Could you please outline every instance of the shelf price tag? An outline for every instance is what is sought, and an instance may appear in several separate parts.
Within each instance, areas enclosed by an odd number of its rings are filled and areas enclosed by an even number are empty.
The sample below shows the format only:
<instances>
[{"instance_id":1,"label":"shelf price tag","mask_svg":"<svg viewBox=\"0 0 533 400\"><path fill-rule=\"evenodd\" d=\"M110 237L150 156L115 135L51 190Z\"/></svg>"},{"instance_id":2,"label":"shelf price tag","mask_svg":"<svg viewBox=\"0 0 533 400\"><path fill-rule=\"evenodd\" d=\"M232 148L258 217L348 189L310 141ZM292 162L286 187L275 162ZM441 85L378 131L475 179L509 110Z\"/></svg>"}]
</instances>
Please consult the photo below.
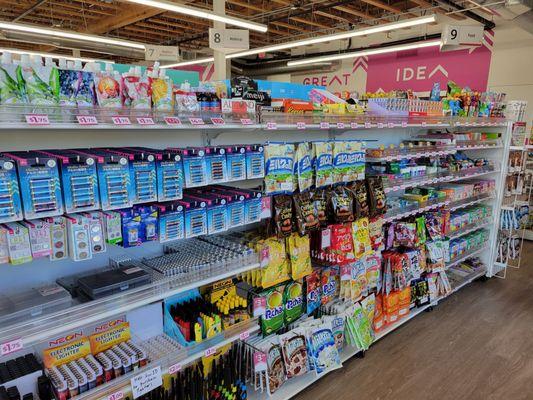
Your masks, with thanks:
<instances>
[{"instance_id":1,"label":"shelf price tag","mask_svg":"<svg viewBox=\"0 0 533 400\"><path fill-rule=\"evenodd\" d=\"M262 200L261 205L261 219L266 219L271 217L271 196L263 196L261 200Z\"/></svg>"},{"instance_id":2,"label":"shelf price tag","mask_svg":"<svg viewBox=\"0 0 533 400\"><path fill-rule=\"evenodd\" d=\"M244 341L245 340L249 338L250 336L250 334L248 330L243 332L239 335L240 340Z\"/></svg>"},{"instance_id":3,"label":"shelf price tag","mask_svg":"<svg viewBox=\"0 0 533 400\"><path fill-rule=\"evenodd\" d=\"M267 369L267 358L266 354L258 351L255 351L253 357L254 367L254 371L257 372L266 371Z\"/></svg>"},{"instance_id":4,"label":"shelf price tag","mask_svg":"<svg viewBox=\"0 0 533 400\"><path fill-rule=\"evenodd\" d=\"M76 117L79 124L80 125L97 125L98 123L96 116L88 115L77 115Z\"/></svg>"},{"instance_id":5,"label":"shelf price tag","mask_svg":"<svg viewBox=\"0 0 533 400\"><path fill-rule=\"evenodd\" d=\"M421 123L422 127L426 127L427 125L428 124L424 121Z\"/></svg>"},{"instance_id":6,"label":"shelf price tag","mask_svg":"<svg viewBox=\"0 0 533 400\"><path fill-rule=\"evenodd\" d=\"M123 126L127 125L131 125L131 122L129 118L128 117L118 116L113 116L112 119L113 124L116 125Z\"/></svg>"},{"instance_id":7,"label":"shelf price tag","mask_svg":"<svg viewBox=\"0 0 533 400\"><path fill-rule=\"evenodd\" d=\"M216 354L217 348L215 347L211 347L207 349L206 348L204 355L205 357L209 357L215 354Z\"/></svg>"},{"instance_id":8,"label":"shelf price tag","mask_svg":"<svg viewBox=\"0 0 533 400\"><path fill-rule=\"evenodd\" d=\"M276 130L277 128L277 123L275 122L267 122L267 130Z\"/></svg>"},{"instance_id":9,"label":"shelf price tag","mask_svg":"<svg viewBox=\"0 0 533 400\"><path fill-rule=\"evenodd\" d=\"M148 117L141 117L137 118L138 125L154 125L155 123L153 119L154 118Z\"/></svg>"},{"instance_id":10,"label":"shelf price tag","mask_svg":"<svg viewBox=\"0 0 533 400\"><path fill-rule=\"evenodd\" d=\"M297 122L296 125L297 129L300 130L305 130L306 128L306 123L304 122Z\"/></svg>"},{"instance_id":11,"label":"shelf price tag","mask_svg":"<svg viewBox=\"0 0 533 400\"><path fill-rule=\"evenodd\" d=\"M181 364L177 363L172 365L168 368L168 372L171 376L172 375L180 371L182 367L181 368Z\"/></svg>"},{"instance_id":12,"label":"shelf price tag","mask_svg":"<svg viewBox=\"0 0 533 400\"><path fill-rule=\"evenodd\" d=\"M388 128L394 128L394 123L390 122L387 124Z\"/></svg>"},{"instance_id":13,"label":"shelf price tag","mask_svg":"<svg viewBox=\"0 0 533 400\"><path fill-rule=\"evenodd\" d=\"M350 126L353 130L354 129L360 128L359 127L358 123L354 122L352 122L351 124L350 122Z\"/></svg>"},{"instance_id":14,"label":"shelf price tag","mask_svg":"<svg viewBox=\"0 0 533 400\"><path fill-rule=\"evenodd\" d=\"M205 124L202 118L191 117L190 119L189 117L189 122L193 125L203 125Z\"/></svg>"},{"instance_id":15,"label":"shelf price tag","mask_svg":"<svg viewBox=\"0 0 533 400\"><path fill-rule=\"evenodd\" d=\"M162 385L162 381L161 366L157 366L139 374L130 379L133 398L135 399L144 395L145 394Z\"/></svg>"},{"instance_id":16,"label":"shelf price tag","mask_svg":"<svg viewBox=\"0 0 533 400\"><path fill-rule=\"evenodd\" d=\"M264 315L266 311L266 298L264 297L255 297L253 300L253 315L254 317L259 316L264 316Z\"/></svg>"},{"instance_id":17,"label":"shelf price tag","mask_svg":"<svg viewBox=\"0 0 533 400\"><path fill-rule=\"evenodd\" d=\"M29 125L38 126L47 125L51 124L49 120L48 115L42 114L27 114L29 115L25 115L26 121Z\"/></svg>"},{"instance_id":18,"label":"shelf price tag","mask_svg":"<svg viewBox=\"0 0 533 400\"><path fill-rule=\"evenodd\" d=\"M182 123L180 119L176 117L165 117L164 119L166 124L170 126L182 125Z\"/></svg>"},{"instance_id":19,"label":"shelf price tag","mask_svg":"<svg viewBox=\"0 0 533 400\"><path fill-rule=\"evenodd\" d=\"M321 247L322 249L327 248L331 246L331 231L329 228L321 231Z\"/></svg>"},{"instance_id":20,"label":"shelf price tag","mask_svg":"<svg viewBox=\"0 0 533 400\"><path fill-rule=\"evenodd\" d=\"M337 122L336 126L338 130L339 129L343 129L345 128L345 124L342 122Z\"/></svg>"},{"instance_id":21,"label":"shelf price tag","mask_svg":"<svg viewBox=\"0 0 533 400\"><path fill-rule=\"evenodd\" d=\"M377 128L382 129L384 128L384 124L382 123L377 123Z\"/></svg>"},{"instance_id":22,"label":"shelf price tag","mask_svg":"<svg viewBox=\"0 0 533 400\"><path fill-rule=\"evenodd\" d=\"M371 129L371 123L369 122L365 122L364 124L365 128L369 129L370 127Z\"/></svg>"},{"instance_id":23,"label":"shelf price tag","mask_svg":"<svg viewBox=\"0 0 533 400\"><path fill-rule=\"evenodd\" d=\"M3 343L0 347L0 355L2 356L10 354L20 350L23 348L23 343L21 338L19 338Z\"/></svg>"},{"instance_id":24,"label":"shelf price tag","mask_svg":"<svg viewBox=\"0 0 533 400\"><path fill-rule=\"evenodd\" d=\"M330 129L330 123L328 122L320 122L320 129Z\"/></svg>"},{"instance_id":25,"label":"shelf price tag","mask_svg":"<svg viewBox=\"0 0 533 400\"><path fill-rule=\"evenodd\" d=\"M251 119L249 118L243 118L241 119L240 120L242 125L252 125L253 123Z\"/></svg>"},{"instance_id":26,"label":"shelf price tag","mask_svg":"<svg viewBox=\"0 0 533 400\"><path fill-rule=\"evenodd\" d=\"M123 391L120 390L107 396L107 400L120 400L124 398L124 394Z\"/></svg>"},{"instance_id":27,"label":"shelf price tag","mask_svg":"<svg viewBox=\"0 0 533 400\"><path fill-rule=\"evenodd\" d=\"M402 128L406 128L407 126L407 122L405 121L404 120L401 124Z\"/></svg>"},{"instance_id":28,"label":"shelf price tag","mask_svg":"<svg viewBox=\"0 0 533 400\"><path fill-rule=\"evenodd\" d=\"M216 118L211 118L211 122L215 125L225 125L225 120L223 118L215 117Z\"/></svg>"}]
</instances>

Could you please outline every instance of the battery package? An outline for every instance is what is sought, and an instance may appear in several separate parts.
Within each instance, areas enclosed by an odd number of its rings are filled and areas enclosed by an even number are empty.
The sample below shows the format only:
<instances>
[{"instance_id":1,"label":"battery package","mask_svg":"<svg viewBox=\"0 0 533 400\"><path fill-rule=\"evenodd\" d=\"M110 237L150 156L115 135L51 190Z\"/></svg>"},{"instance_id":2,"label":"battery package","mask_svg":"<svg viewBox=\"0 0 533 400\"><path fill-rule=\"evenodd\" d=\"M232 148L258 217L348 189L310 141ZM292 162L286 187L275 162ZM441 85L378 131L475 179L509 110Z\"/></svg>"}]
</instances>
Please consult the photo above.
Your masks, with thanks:
<instances>
[{"instance_id":1,"label":"battery package","mask_svg":"<svg viewBox=\"0 0 533 400\"><path fill-rule=\"evenodd\" d=\"M55 217L47 218L46 220L50 227L51 252L50 257L50 261L56 261L64 259L68 257L68 250L67 229L66 227L67 223L65 217L61 216L62 217Z\"/></svg>"},{"instance_id":2,"label":"battery package","mask_svg":"<svg viewBox=\"0 0 533 400\"><path fill-rule=\"evenodd\" d=\"M78 279L78 290L91 299L97 299L149 283L151 279L150 274L140 267L134 264L130 265L128 264L115 269L103 271L90 275L84 276Z\"/></svg>"},{"instance_id":3,"label":"battery package","mask_svg":"<svg viewBox=\"0 0 533 400\"><path fill-rule=\"evenodd\" d=\"M222 183L227 181L227 172L226 153L226 149L221 147L207 147L205 150L205 155L207 170L207 184L213 184Z\"/></svg>"},{"instance_id":4,"label":"battery package","mask_svg":"<svg viewBox=\"0 0 533 400\"><path fill-rule=\"evenodd\" d=\"M100 149L81 150L80 153L96 158L97 164L97 171L102 210L113 210L132 206L135 196L133 183L131 179L129 163L128 157Z\"/></svg>"},{"instance_id":5,"label":"battery package","mask_svg":"<svg viewBox=\"0 0 533 400\"><path fill-rule=\"evenodd\" d=\"M44 155L37 152L17 152L13 153L6 153L6 156L11 158L16 162L17 166L23 209L24 219L30 219L61 215L64 211L61 190L61 186L56 158Z\"/></svg>"},{"instance_id":6,"label":"battery package","mask_svg":"<svg viewBox=\"0 0 533 400\"><path fill-rule=\"evenodd\" d=\"M79 214L71 214L66 216L68 239L70 243L69 248L69 255L72 260L77 261L84 261L92 258L92 249L90 244L89 225L89 218Z\"/></svg>"},{"instance_id":7,"label":"battery package","mask_svg":"<svg viewBox=\"0 0 533 400\"><path fill-rule=\"evenodd\" d=\"M193 237L207 234L207 216L206 203L202 201L190 200L183 199L178 201L178 204L183 206L184 210L185 232L185 238L191 238Z\"/></svg>"},{"instance_id":8,"label":"battery package","mask_svg":"<svg viewBox=\"0 0 533 400\"><path fill-rule=\"evenodd\" d=\"M263 145L251 145L247 146L246 153L246 175L247 179L252 179L263 178L265 174L265 170L264 149Z\"/></svg>"},{"instance_id":9,"label":"battery package","mask_svg":"<svg viewBox=\"0 0 533 400\"><path fill-rule=\"evenodd\" d=\"M33 259L31 251L29 232L25 226L19 223L13 222L2 225L6 230L6 235L9 259L9 263L13 265L17 265L29 262Z\"/></svg>"},{"instance_id":10,"label":"battery package","mask_svg":"<svg viewBox=\"0 0 533 400\"><path fill-rule=\"evenodd\" d=\"M159 236L158 233L158 208L154 205L146 205L144 206L138 206L134 207L140 216L140 220L141 224L139 234L141 242L157 241Z\"/></svg>"},{"instance_id":11,"label":"battery package","mask_svg":"<svg viewBox=\"0 0 533 400\"><path fill-rule=\"evenodd\" d=\"M207 221L207 230L208 234L213 234L223 232L227 230L227 212L226 201L224 198L211 194L207 194L195 193L195 195L186 195L185 200L198 200L206 203Z\"/></svg>"},{"instance_id":12,"label":"battery package","mask_svg":"<svg viewBox=\"0 0 533 400\"><path fill-rule=\"evenodd\" d=\"M50 224L46 220L42 219L35 219L37 220L23 221L19 222L28 229L31 249L32 257L34 258L47 257L51 255L51 251Z\"/></svg>"},{"instance_id":13,"label":"battery package","mask_svg":"<svg viewBox=\"0 0 533 400\"><path fill-rule=\"evenodd\" d=\"M104 216L102 212L96 211L91 212L83 213L83 216L87 219L89 227L89 241L92 254L102 253L106 251L106 245L104 233Z\"/></svg>"},{"instance_id":14,"label":"battery package","mask_svg":"<svg viewBox=\"0 0 533 400\"><path fill-rule=\"evenodd\" d=\"M102 212L105 229L105 241L110 244L117 245L122 243L122 235L121 216L119 212L113 211Z\"/></svg>"},{"instance_id":15,"label":"battery package","mask_svg":"<svg viewBox=\"0 0 533 400\"><path fill-rule=\"evenodd\" d=\"M189 148L181 151L183 161L184 175L185 187L189 188L203 186L207 185L207 166L204 148Z\"/></svg>"},{"instance_id":16,"label":"battery package","mask_svg":"<svg viewBox=\"0 0 533 400\"><path fill-rule=\"evenodd\" d=\"M170 201L182 199L183 195L184 180L182 156L179 151L168 149L157 153L156 162L157 184L157 195L158 201Z\"/></svg>"},{"instance_id":17,"label":"battery package","mask_svg":"<svg viewBox=\"0 0 533 400\"><path fill-rule=\"evenodd\" d=\"M100 208L100 199L98 187L96 159L87 155L67 150L48 150L46 151L38 151L44 155L56 158L59 164L65 209L66 213L71 213L96 210Z\"/></svg>"},{"instance_id":18,"label":"battery package","mask_svg":"<svg viewBox=\"0 0 533 400\"><path fill-rule=\"evenodd\" d=\"M213 188L212 191L216 196L222 198L226 200L227 228L228 229L234 228L245 224L245 199L243 195L235 193L229 192L224 191L217 188Z\"/></svg>"},{"instance_id":19,"label":"battery package","mask_svg":"<svg viewBox=\"0 0 533 400\"><path fill-rule=\"evenodd\" d=\"M226 148L226 157L227 171L228 175L227 182L234 181L246 180L246 146L232 146Z\"/></svg>"},{"instance_id":20,"label":"battery package","mask_svg":"<svg viewBox=\"0 0 533 400\"><path fill-rule=\"evenodd\" d=\"M185 236L184 208L181 204L168 203L166 204L157 204L159 211L159 218L158 222L159 226L159 241L163 243L175 240L183 239Z\"/></svg>"},{"instance_id":21,"label":"battery package","mask_svg":"<svg viewBox=\"0 0 533 400\"><path fill-rule=\"evenodd\" d=\"M140 235L141 229L141 216L135 209L131 208L132 209L128 209L117 211L120 215L121 219L122 241L122 246L126 248L139 246L142 243Z\"/></svg>"},{"instance_id":22,"label":"battery package","mask_svg":"<svg viewBox=\"0 0 533 400\"><path fill-rule=\"evenodd\" d=\"M15 164L15 161L11 158L0 154L0 223L19 221L23 218L22 206L20 196L20 191Z\"/></svg>"}]
</instances>

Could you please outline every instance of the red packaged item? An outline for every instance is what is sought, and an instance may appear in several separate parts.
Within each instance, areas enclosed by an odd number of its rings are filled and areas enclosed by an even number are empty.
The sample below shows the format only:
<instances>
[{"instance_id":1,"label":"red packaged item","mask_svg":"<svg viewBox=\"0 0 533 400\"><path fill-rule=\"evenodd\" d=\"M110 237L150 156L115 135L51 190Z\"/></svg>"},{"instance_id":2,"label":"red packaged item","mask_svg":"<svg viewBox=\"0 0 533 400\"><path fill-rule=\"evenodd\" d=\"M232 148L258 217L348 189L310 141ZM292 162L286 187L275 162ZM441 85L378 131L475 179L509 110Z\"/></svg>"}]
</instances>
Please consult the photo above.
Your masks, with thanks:
<instances>
[{"instance_id":1,"label":"red packaged item","mask_svg":"<svg viewBox=\"0 0 533 400\"><path fill-rule=\"evenodd\" d=\"M415 247L418 243L417 228L415 223L405 222L398 222L395 227L394 238L394 242L395 246Z\"/></svg>"},{"instance_id":2,"label":"red packaged item","mask_svg":"<svg viewBox=\"0 0 533 400\"><path fill-rule=\"evenodd\" d=\"M332 256L333 263L340 265L350 262L354 260L354 251L351 224L337 224L331 226L331 244L328 250Z\"/></svg>"},{"instance_id":3,"label":"red packaged item","mask_svg":"<svg viewBox=\"0 0 533 400\"><path fill-rule=\"evenodd\" d=\"M383 225L384 221L383 218L375 218L370 220L369 225L369 230L371 242L372 249L376 251L382 249L384 245L383 232Z\"/></svg>"}]
</instances>

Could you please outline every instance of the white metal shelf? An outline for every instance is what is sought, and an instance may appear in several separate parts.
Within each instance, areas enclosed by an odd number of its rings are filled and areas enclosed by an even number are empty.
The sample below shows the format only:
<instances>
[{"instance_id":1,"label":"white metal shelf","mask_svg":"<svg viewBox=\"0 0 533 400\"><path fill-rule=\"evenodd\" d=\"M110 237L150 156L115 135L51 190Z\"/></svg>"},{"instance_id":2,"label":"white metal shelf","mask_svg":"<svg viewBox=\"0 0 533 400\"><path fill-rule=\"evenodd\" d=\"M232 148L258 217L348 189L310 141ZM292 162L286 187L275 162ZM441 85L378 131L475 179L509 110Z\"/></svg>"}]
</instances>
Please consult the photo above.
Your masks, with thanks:
<instances>
[{"instance_id":1,"label":"white metal shelf","mask_svg":"<svg viewBox=\"0 0 533 400\"><path fill-rule=\"evenodd\" d=\"M45 314L34 318L30 318L0 327L0 344L16 339L21 339L24 346L36 344L61 333L103 320L164 299L174 295L255 269L259 267L259 263L254 263L229 270L213 271L207 272L202 276L190 281L183 281L182 279L168 278L118 294L105 297L101 299L75 305L69 308Z\"/></svg>"},{"instance_id":2,"label":"white metal shelf","mask_svg":"<svg viewBox=\"0 0 533 400\"><path fill-rule=\"evenodd\" d=\"M478 248L468 251L461 255L446 263L445 268L447 270L452 267L459 264L459 263L463 262L469 258L473 257L477 255L487 249L489 246L485 245Z\"/></svg>"},{"instance_id":3,"label":"white metal shelf","mask_svg":"<svg viewBox=\"0 0 533 400\"><path fill-rule=\"evenodd\" d=\"M454 239L464 236L475 231L493 224L492 216L491 218L490 216L487 220L478 222L471 224L470 224L465 227L453 232L447 234L446 237L451 240Z\"/></svg>"}]
</instances>

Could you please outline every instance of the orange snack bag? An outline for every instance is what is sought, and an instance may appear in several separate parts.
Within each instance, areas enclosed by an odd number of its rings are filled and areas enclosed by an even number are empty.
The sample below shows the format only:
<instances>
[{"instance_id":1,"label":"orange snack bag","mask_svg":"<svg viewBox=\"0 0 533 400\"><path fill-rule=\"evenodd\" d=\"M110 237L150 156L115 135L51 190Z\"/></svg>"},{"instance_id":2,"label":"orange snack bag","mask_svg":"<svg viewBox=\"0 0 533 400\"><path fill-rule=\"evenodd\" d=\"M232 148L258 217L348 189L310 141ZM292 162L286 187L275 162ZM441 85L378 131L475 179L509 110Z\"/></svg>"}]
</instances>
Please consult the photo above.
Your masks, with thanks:
<instances>
[{"instance_id":1,"label":"orange snack bag","mask_svg":"<svg viewBox=\"0 0 533 400\"><path fill-rule=\"evenodd\" d=\"M380 294L376 296L375 301L375 308L373 322L373 328L375 332L379 332L380 331L385 327L386 323L383 312L383 298L381 294Z\"/></svg>"},{"instance_id":2,"label":"orange snack bag","mask_svg":"<svg viewBox=\"0 0 533 400\"><path fill-rule=\"evenodd\" d=\"M398 292L399 300L399 309L398 314L401 319L409 314L410 307L411 291L411 290L410 286L408 286L402 290Z\"/></svg>"},{"instance_id":3,"label":"orange snack bag","mask_svg":"<svg viewBox=\"0 0 533 400\"><path fill-rule=\"evenodd\" d=\"M397 321L399 316L399 291L393 291L383 297L383 306L385 317L387 324L393 323Z\"/></svg>"}]
</instances>

